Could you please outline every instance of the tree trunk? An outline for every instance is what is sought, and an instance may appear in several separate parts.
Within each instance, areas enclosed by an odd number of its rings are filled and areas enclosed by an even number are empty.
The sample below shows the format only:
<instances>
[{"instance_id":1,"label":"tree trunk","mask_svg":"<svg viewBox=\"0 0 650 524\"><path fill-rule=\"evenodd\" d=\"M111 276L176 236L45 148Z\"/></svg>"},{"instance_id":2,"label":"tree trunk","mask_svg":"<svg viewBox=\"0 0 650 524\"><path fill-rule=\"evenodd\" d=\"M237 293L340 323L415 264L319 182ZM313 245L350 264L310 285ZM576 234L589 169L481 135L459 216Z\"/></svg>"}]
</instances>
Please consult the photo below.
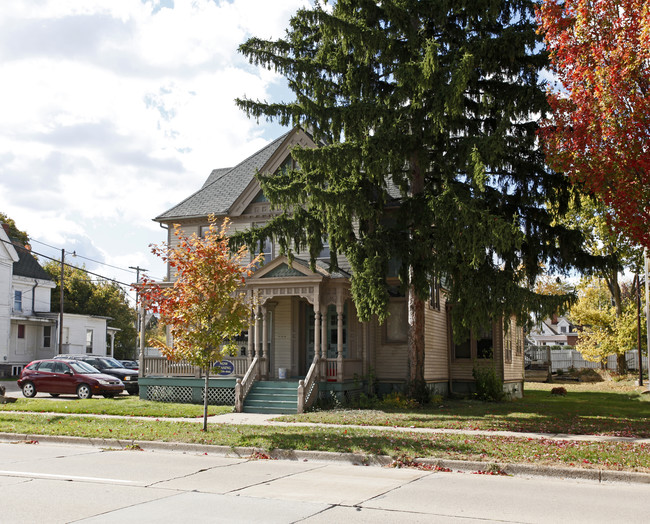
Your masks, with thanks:
<instances>
[{"instance_id":1,"label":"tree trunk","mask_svg":"<svg viewBox=\"0 0 650 524\"><path fill-rule=\"evenodd\" d=\"M208 406L208 393L209 379L210 367L206 367L204 370L204 375L205 379L204 386L204 412L203 431L207 432L207 428Z\"/></svg>"},{"instance_id":2,"label":"tree trunk","mask_svg":"<svg viewBox=\"0 0 650 524\"><path fill-rule=\"evenodd\" d=\"M419 297L413 283L413 277L414 267L410 265L408 275L409 280L408 295L408 391L409 397L419 402L424 403L428 401L428 393L424 376L424 362L425 356L424 339L424 313L425 301ZM424 192L424 180L418 155L413 153L410 160L411 172L410 196L414 197ZM413 231L410 232L411 242L414 242Z\"/></svg>"},{"instance_id":3,"label":"tree trunk","mask_svg":"<svg viewBox=\"0 0 650 524\"><path fill-rule=\"evenodd\" d=\"M426 385L424 378L424 345L425 341L424 332L424 306L425 301L418 297L413 286L411 285L408 292L408 387L408 393L410 397L418 401L423 402L427 400Z\"/></svg>"}]
</instances>

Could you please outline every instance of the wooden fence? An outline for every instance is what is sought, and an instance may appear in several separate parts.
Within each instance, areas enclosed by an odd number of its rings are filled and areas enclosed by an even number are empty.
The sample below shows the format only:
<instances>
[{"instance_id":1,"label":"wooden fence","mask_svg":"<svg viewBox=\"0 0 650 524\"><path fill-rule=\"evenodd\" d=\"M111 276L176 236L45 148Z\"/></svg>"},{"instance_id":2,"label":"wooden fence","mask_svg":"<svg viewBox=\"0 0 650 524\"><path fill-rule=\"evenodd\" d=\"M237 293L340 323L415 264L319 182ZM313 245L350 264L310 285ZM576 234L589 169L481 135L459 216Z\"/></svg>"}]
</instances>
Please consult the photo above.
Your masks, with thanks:
<instances>
[{"instance_id":1,"label":"wooden fence","mask_svg":"<svg viewBox=\"0 0 650 524\"><path fill-rule=\"evenodd\" d=\"M574 349L550 349L552 372L557 372L558 370L567 371L572 368L577 369L602 369L603 365L599 362L593 362L583 359L581 353ZM526 363L546 362L549 348L545 346L530 346L525 350ZM639 365L638 350L631 350L626 352L626 361L629 370L639 370ZM617 359L616 355L610 355L607 359L604 367L611 371L616 371L617 367ZM648 368L648 357L643 354L642 359L644 370Z\"/></svg>"}]
</instances>

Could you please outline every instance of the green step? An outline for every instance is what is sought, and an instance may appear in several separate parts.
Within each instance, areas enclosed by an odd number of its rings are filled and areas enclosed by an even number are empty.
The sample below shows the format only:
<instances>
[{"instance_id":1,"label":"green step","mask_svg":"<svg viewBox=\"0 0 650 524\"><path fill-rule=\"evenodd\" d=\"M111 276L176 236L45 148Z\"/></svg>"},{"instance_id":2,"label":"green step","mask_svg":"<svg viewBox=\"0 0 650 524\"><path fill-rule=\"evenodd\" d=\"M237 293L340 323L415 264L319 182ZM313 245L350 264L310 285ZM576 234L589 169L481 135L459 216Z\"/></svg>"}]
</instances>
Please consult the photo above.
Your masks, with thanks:
<instances>
[{"instance_id":1,"label":"green step","mask_svg":"<svg viewBox=\"0 0 650 524\"><path fill-rule=\"evenodd\" d=\"M247 413L290 414L297 413L297 395L298 381L261 381L255 382L245 400L243 411Z\"/></svg>"}]
</instances>

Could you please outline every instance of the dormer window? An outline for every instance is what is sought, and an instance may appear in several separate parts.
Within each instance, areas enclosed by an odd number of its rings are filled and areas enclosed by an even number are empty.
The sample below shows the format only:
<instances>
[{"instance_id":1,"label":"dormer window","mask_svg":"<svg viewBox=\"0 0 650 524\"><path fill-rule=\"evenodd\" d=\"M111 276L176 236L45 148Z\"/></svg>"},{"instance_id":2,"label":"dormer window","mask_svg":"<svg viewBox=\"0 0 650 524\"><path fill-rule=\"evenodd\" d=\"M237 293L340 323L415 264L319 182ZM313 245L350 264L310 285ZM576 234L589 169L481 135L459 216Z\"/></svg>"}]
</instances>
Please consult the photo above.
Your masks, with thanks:
<instances>
[{"instance_id":1,"label":"dormer window","mask_svg":"<svg viewBox=\"0 0 650 524\"><path fill-rule=\"evenodd\" d=\"M567 331L567 330L566 326L561 326L560 330L562 334L563 333L566 333Z\"/></svg>"}]
</instances>

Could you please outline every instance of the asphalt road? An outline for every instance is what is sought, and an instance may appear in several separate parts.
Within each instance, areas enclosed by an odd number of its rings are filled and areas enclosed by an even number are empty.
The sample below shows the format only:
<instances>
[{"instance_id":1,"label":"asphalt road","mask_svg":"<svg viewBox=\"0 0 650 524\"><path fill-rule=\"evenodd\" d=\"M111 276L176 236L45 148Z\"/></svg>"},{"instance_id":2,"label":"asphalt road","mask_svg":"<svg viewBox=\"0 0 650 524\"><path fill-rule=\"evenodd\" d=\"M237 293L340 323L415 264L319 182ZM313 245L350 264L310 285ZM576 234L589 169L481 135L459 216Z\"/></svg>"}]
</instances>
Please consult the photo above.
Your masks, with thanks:
<instances>
[{"instance_id":1,"label":"asphalt road","mask_svg":"<svg viewBox=\"0 0 650 524\"><path fill-rule=\"evenodd\" d=\"M514 477L505 477L346 465L322 462L231 459L213 455L167 451L112 450L83 445L0 442L0 521L10 523L36 522L40 524L72 522L94 523L137 522L175 523L192 521L203 522L336 523L341 522L448 522L453 523L488 522L583 523L647 522L650 497L648 485Z\"/></svg>"}]
</instances>

